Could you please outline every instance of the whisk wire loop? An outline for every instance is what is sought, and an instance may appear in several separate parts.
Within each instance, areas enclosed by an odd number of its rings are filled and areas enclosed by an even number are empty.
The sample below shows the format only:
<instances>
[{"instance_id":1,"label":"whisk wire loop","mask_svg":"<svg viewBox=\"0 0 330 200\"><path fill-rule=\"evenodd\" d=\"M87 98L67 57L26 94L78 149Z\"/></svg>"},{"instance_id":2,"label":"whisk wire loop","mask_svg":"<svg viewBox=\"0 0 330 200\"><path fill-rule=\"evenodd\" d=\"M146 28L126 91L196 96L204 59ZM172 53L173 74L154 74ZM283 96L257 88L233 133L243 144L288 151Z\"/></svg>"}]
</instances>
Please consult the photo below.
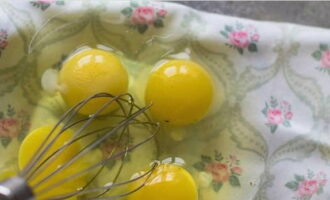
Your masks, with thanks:
<instances>
[{"instance_id":1,"label":"whisk wire loop","mask_svg":"<svg viewBox=\"0 0 330 200\"><path fill-rule=\"evenodd\" d=\"M101 200L116 199L128 195L142 187L145 183L131 191L115 195L103 196L114 188L122 186L138 180L151 174L155 165L144 174L136 178L126 181L118 182L119 177L123 170L126 157L130 152L153 139L155 135L159 130L159 124L152 122L146 112L151 105L140 107L135 104L132 96L128 93L123 94L116 96L106 93L98 93L83 100L71 108L64 114L50 131L28 163L19 174L26 182L35 181L30 186L36 196L46 194L51 190L69 181L91 172L95 173L83 187L75 191L47 198L47 200L61 200L72 196L89 194L88 198ZM59 173L70 166L83 156L99 146L105 141L119 132L119 137L114 141L120 145L124 140L124 148L121 149L116 145L107 156L101 160L91 165L86 168L73 173L44 187L46 182ZM39 180L34 180L40 173L45 171L50 164L65 150L75 143L90 137L95 137L86 144L67 161ZM93 187L93 182L102 171L106 164L117 159L120 159L119 167L116 171L110 185L100 187L96 186ZM81 119L75 120L79 115L79 111L88 103L97 98L110 98L92 114ZM130 146L130 126L141 125L149 132L149 136ZM67 142L50 153L49 152L51 148L65 131L74 127L78 127L71 138ZM94 121L107 117L117 120L115 124L108 124L90 131L86 131ZM115 102L118 106L120 112L103 116L102 112Z\"/></svg>"}]
</instances>

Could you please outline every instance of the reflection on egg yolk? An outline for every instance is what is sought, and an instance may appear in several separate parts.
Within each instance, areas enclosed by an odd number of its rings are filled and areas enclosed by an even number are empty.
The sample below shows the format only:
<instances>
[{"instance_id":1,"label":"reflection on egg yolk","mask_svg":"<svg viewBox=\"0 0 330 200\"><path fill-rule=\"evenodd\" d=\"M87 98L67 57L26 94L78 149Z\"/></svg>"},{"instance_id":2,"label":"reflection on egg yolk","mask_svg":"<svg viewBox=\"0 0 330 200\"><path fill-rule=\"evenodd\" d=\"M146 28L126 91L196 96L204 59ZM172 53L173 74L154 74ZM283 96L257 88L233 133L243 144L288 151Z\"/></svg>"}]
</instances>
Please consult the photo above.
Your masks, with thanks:
<instances>
[{"instance_id":1,"label":"reflection on egg yolk","mask_svg":"<svg viewBox=\"0 0 330 200\"><path fill-rule=\"evenodd\" d=\"M187 125L199 121L209 110L213 97L213 83L211 78L207 71L206 71L198 64L188 60L173 60L165 63L151 73L147 85L145 93L145 100L147 104L153 103L150 109L151 114L156 121L165 122L174 125Z\"/></svg>"},{"instance_id":2,"label":"reflection on egg yolk","mask_svg":"<svg viewBox=\"0 0 330 200\"><path fill-rule=\"evenodd\" d=\"M35 189L33 193L37 194L37 199L44 199L73 192L82 187L86 184L88 179L87 175L83 175L65 182L59 186L53 188L49 191L38 195L38 192L45 188L54 184L66 177L68 177L73 174L82 171L88 167L88 161L82 157L76 161L70 166L66 168L62 171L58 173ZM48 134L52 130L52 126L44 126L30 132L20 146L18 158L19 168L22 170L28 163L32 157L36 152L40 146L44 141ZM61 153L55 159L51 161L49 165L45 167L43 171L38 172L29 182L28 180L29 185L32 186L40 181L48 175L57 169L57 167L62 165L70 160L74 155L78 153L81 148L81 144L77 143L73 143ZM66 131L62 133L46 154L42 159L43 160L53 153L71 139L74 133L70 130L66 130ZM77 197L72 197L67 199L73 200ZM55 131L50 139L54 138ZM42 162L38 162L39 164Z\"/></svg>"},{"instance_id":3,"label":"reflection on egg yolk","mask_svg":"<svg viewBox=\"0 0 330 200\"><path fill-rule=\"evenodd\" d=\"M145 185L142 188L128 196L128 200L197 200L198 198L197 188L193 178L185 169L174 164L161 164L154 170L148 180L144 178L137 181L132 185L132 190L138 187L146 181Z\"/></svg>"},{"instance_id":4,"label":"reflection on egg yolk","mask_svg":"<svg viewBox=\"0 0 330 200\"><path fill-rule=\"evenodd\" d=\"M117 56L109 52L96 49L86 49L77 53L68 59L63 65L59 75L60 92L66 102L69 106L73 106L82 100L90 96L100 92L105 92L114 95L118 95L126 92L128 87L128 75ZM93 100L83 107L80 111L81 114L92 114L108 100L107 98L98 98ZM116 104L112 104L109 108L102 113L103 114L110 112L116 108Z\"/></svg>"}]
</instances>

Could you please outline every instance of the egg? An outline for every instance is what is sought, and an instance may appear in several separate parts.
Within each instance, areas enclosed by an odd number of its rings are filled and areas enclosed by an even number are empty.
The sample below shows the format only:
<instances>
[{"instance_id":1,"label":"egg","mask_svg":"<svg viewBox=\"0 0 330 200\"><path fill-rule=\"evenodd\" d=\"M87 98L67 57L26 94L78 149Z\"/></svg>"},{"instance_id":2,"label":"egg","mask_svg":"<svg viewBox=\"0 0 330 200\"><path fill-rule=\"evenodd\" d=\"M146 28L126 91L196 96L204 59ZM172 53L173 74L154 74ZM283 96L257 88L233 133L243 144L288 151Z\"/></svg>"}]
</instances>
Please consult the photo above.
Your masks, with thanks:
<instances>
[{"instance_id":1,"label":"egg","mask_svg":"<svg viewBox=\"0 0 330 200\"><path fill-rule=\"evenodd\" d=\"M145 182L145 185L140 189L128 196L128 200L197 200L198 196L197 187L194 180L188 171L181 167L177 165L173 164L161 164L154 170L148 179L144 178L138 180L134 182L130 187L133 189L137 188Z\"/></svg>"},{"instance_id":2,"label":"egg","mask_svg":"<svg viewBox=\"0 0 330 200\"><path fill-rule=\"evenodd\" d=\"M116 55L107 51L89 48L89 49L82 50L75 54L65 61L59 73L58 83L60 92L66 103L70 106L74 105L86 98L97 93L104 92L114 95L118 95L127 92L128 84L128 75L126 70ZM107 98L97 98L99 99L94 99L84 106L79 112L86 115L94 113L100 107L109 99ZM111 104L102 114L108 113L114 110L119 105L115 104Z\"/></svg>"},{"instance_id":3,"label":"egg","mask_svg":"<svg viewBox=\"0 0 330 200\"><path fill-rule=\"evenodd\" d=\"M190 60L178 59L180 60L170 60L153 70L150 75L147 84L145 92L145 100L146 104L152 104L150 111L153 118L157 121L179 126L191 124L199 121L206 115L211 105L213 98L214 88L212 79L208 72L200 65Z\"/></svg>"},{"instance_id":4,"label":"egg","mask_svg":"<svg viewBox=\"0 0 330 200\"><path fill-rule=\"evenodd\" d=\"M82 175L70 180L65 182L59 186L54 187L47 192L43 192L39 194L39 192L63 179L64 177L68 177L73 174L86 169L90 165L86 159L86 157L82 157L71 165L56 174L34 190L37 195L37 199L44 199L55 196L68 193L77 191L77 189L83 187L87 183L88 179L88 175ZM48 134L52 130L52 126L43 126L36 129L29 133L22 143L19 150L18 160L19 168L22 170L29 162L38 149L44 141ZM66 163L76 154L81 150L81 145L77 142L73 143L61 153L47 165L45 164L46 167L41 171L36 173L35 176L28 181L29 185L33 186L55 170L60 166ZM49 156L66 143L73 137L73 132L70 130L66 130L60 135L56 141L48 151L41 159L43 161ZM56 130L50 138L47 143L52 139L58 130ZM42 162L40 160L35 167ZM69 199L76 199L76 197L72 197Z\"/></svg>"}]
</instances>

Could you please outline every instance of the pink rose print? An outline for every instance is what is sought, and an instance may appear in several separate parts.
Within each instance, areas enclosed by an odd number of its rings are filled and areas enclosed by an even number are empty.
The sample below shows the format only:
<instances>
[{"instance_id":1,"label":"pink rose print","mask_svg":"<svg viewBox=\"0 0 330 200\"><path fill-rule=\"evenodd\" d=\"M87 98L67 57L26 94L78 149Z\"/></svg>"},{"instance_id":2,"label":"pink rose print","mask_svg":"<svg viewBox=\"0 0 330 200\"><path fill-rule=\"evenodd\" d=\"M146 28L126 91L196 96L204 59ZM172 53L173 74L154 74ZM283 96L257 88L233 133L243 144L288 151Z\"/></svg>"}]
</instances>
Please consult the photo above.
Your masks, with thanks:
<instances>
[{"instance_id":1,"label":"pink rose print","mask_svg":"<svg viewBox=\"0 0 330 200\"><path fill-rule=\"evenodd\" d=\"M330 50L328 44L322 43L319 46L318 50L317 50L312 53L312 57L319 63L317 67L314 67L318 70L322 72L328 73L329 76L330 74Z\"/></svg>"},{"instance_id":2,"label":"pink rose print","mask_svg":"<svg viewBox=\"0 0 330 200\"><path fill-rule=\"evenodd\" d=\"M322 53L321 63L323 67L328 68L330 68L330 50L327 51Z\"/></svg>"},{"instance_id":3,"label":"pink rose print","mask_svg":"<svg viewBox=\"0 0 330 200\"><path fill-rule=\"evenodd\" d=\"M201 157L201 161L198 162L193 165L196 170L207 172L212 175L212 179L213 179L211 184L215 192L218 192L221 188L223 184L228 182L231 186L236 187L240 186L240 182L239 177L242 174L243 170L239 165L240 161L238 160L236 156L231 155L225 159L222 155L222 154L217 151L215 151L214 157L203 155Z\"/></svg>"},{"instance_id":4,"label":"pink rose print","mask_svg":"<svg viewBox=\"0 0 330 200\"><path fill-rule=\"evenodd\" d=\"M3 29L0 29L0 38L6 38L8 34L7 35L7 31Z\"/></svg>"},{"instance_id":5,"label":"pink rose print","mask_svg":"<svg viewBox=\"0 0 330 200\"><path fill-rule=\"evenodd\" d=\"M287 108L289 105L290 104L286 101L282 101L281 104L283 107Z\"/></svg>"},{"instance_id":6,"label":"pink rose print","mask_svg":"<svg viewBox=\"0 0 330 200\"><path fill-rule=\"evenodd\" d=\"M267 123L266 124L270 129L271 133L275 133L276 129L277 131L278 126L282 125L286 127L290 127L291 125L290 121L291 121L293 117L293 113L291 110L291 105L286 101L279 101L275 98L272 95L271 98L269 102L265 102L265 106L262 111L262 112L267 119Z\"/></svg>"},{"instance_id":7,"label":"pink rose print","mask_svg":"<svg viewBox=\"0 0 330 200\"><path fill-rule=\"evenodd\" d=\"M0 48L4 49L5 48L8 46L8 41L1 41L0 44Z\"/></svg>"},{"instance_id":8,"label":"pink rose print","mask_svg":"<svg viewBox=\"0 0 330 200\"><path fill-rule=\"evenodd\" d=\"M254 41L258 41L260 37L260 35L258 34L254 34L252 37L252 38Z\"/></svg>"},{"instance_id":9,"label":"pink rose print","mask_svg":"<svg viewBox=\"0 0 330 200\"><path fill-rule=\"evenodd\" d=\"M321 185L325 185L327 183L327 179L321 179L323 180L319 180L319 184Z\"/></svg>"},{"instance_id":10,"label":"pink rose print","mask_svg":"<svg viewBox=\"0 0 330 200\"><path fill-rule=\"evenodd\" d=\"M161 17L165 17L165 16L167 13L167 11L163 9L160 9L157 13L157 15Z\"/></svg>"},{"instance_id":11,"label":"pink rose print","mask_svg":"<svg viewBox=\"0 0 330 200\"><path fill-rule=\"evenodd\" d=\"M237 166L235 167L234 167L230 170L234 173L240 175L242 172L242 168Z\"/></svg>"},{"instance_id":12,"label":"pink rose print","mask_svg":"<svg viewBox=\"0 0 330 200\"><path fill-rule=\"evenodd\" d=\"M8 45L9 44L8 41L8 35L7 30L3 29L0 29L0 57L3 50L5 50L5 49Z\"/></svg>"},{"instance_id":13,"label":"pink rose print","mask_svg":"<svg viewBox=\"0 0 330 200\"><path fill-rule=\"evenodd\" d=\"M304 176L295 174L294 176L294 180L286 183L285 186L289 189L295 192L295 196L294 199L300 200L311 199L314 195L318 195L322 193L323 192L323 188L326 184L327 182L326 175L324 172L320 172L316 175L310 170L308 170L308 172L307 176Z\"/></svg>"},{"instance_id":14,"label":"pink rose print","mask_svg":"<svg viewBox=\"0 0 330 200\"><path fill-rule=\"evenodd\" d=\"M269 109L267 115L269 125L270 124L275 124L273 125L280 124L283 122L282 115L282 114L281 110L277 109Z\"/></svg>"},{"instance_id":15,"label":"pink rose print","mask_svg":"<svg viewBox=\"0 0 330 200\"><path fill-rule=\"evenodd\" d=\"M229 34L229 38L231 43L232 44L238 47L242 48L246 48L249 44L249 38L247 33L242 31L238 31L236 32L232 32Z\"/></svg>"},{"instance_id":16,"label":"pink rose print","mask_svg":"<svg viewBox=\"0 0 330 200\"><path fill-rule=\"evenodd\" d=\"M229 158L231 163L236 163L238 160L236 156L229 155L231 156Z\"/></svg>"},{"instance_id":17,"label":"pink rose print","mask_svg":"<svg viewBox=\"0 0 330 200\"><path fill-rule=\"evenodd\" d=\"M16 110L10 105L9 104L6 110L7 111L0 111L0 141L3 147L7 147L14 138L16 138L20 141L24 138L25 134L28 130L30 125L29 122L29 116L23 111L16 112Z\"/></svg>"},{"instance_id":18,"label":"pink rose print","mask_svg":"<svg viewBox=\"0 0 330 200\"><path fill-rule=\"evenodd\" d=\"M240 54L243 54L244 50L245 49L246 49L250 52L258 52L257 43L260 39L260 35L257 33L257 29L252 25L243 26L242 24L238 23L235 25L225 25L224 30L220 30L220 34L230 41L228 42L230 43L226 43L226 45L232 48L237 50Z\"/></svg>"},{"instance_id":19,"label":"pink rose print","mask_svg":"<svg viewBox=\"0 0 330 200\"><path fill-rule=\"evenodd\" d=\"M11 118L0 119L0 136L5 137L13 138L17 136L20 131L20 125L18 120Z\"/></svg>"},{"instance_id":20,"label":"pink rose print","mask_svg":"<svg viewBox=\"0 0 330 200\"><path fill-rule=\"evenodd\" d=\"M285 119L290 120L292 119L293 115L294 114L290 111L285 114Z\"/></svg>"},{"instance_id":21,"label":"pink rose print","mask_svg":"<svg viewBox=\"0 0 330 200\"><path fill-rule=\"evenodd\" d=\"M145 6L146 7L139 7L134 9L133 11L131 20L132 24L152 24L155 20L155 15L154 8Z\"/></svg>"},{"instance_id":22,"label":"pink rose print","mask_svg":"<svg viewBox=\"0 0 330 200\"><path fill-rule=\"evenodd\" d=\"M316 180L317 180L319 184L323 186L324 185L327 183L327 178L325 173L323 172L319 172L316 176Z\"/></svg>"},{"instance_id":23,"label":"pink rose print","mask_svg":"<svg viewBox=\"0 0 330 200\"><path fill-rule=\"evenodd\" d=\"M210 164L206 166L205 171L206 171L212 174L214 180L218 182L225 182L229 180L229 178L230 174L228 170L228 166L226 164L220 163L210 163Z\"/></svg>"},{"instance_id":24,"label":"pink rose print","mask_svg":"<svg viewBox=\"0 0 330 200\"><path fill-rule=\"evenodd\" d=\"M137 29L140 34L142 34L148 30L150 26L152 26L156 28L160 28L164 26L164 22L163 21L167 14L167 11L163 8L154 7L151 3L150 3L146 5L138 5L142 3L141 2L135 1L131 1L130 6L123 9L121 12L128 19L126 20L130 22L129 25L130 28Z\"/></svg>"},{"instance_id":25,"label":"pink rose print","mask_svg":"<svg viewBox=\"0 0 330 200\"><path fill-rule=\"evenodd\" d=\"M318 184L316 180L306 180L304 181L299 183L298 190L298 195L301 197L307 196L311 196L318 191Z\"/></svg>"}]
</instances>

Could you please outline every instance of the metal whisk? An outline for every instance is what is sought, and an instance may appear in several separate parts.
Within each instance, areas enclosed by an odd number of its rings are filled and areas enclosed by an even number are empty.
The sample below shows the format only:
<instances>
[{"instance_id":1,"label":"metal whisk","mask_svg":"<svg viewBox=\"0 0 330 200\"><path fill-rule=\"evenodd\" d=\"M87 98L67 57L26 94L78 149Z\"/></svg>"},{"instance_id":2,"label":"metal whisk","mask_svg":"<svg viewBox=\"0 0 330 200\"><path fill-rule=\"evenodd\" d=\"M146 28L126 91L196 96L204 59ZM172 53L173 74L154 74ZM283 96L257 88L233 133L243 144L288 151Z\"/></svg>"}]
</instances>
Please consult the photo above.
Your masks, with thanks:
<instances>
[{"instance_id":1,"label":"metal whisk","mask_svg":"<svg viewBox=\"0 0 330 200\"><path fill-rule=\"evenodd\" d=\"M39 195L45 194L54 188L61 187L61 185L82 175L89 174L88 180L84 186L74 191L45 198L48 200L59 200L69 198L74 196L78 196L82 199L99 199L97 200L117 199L128 195L140 189L151 174L157 163L153 164L148 171L128 180L120 181L119 177L123 170L124 163L128 153L151 140L158 131L160 126L156 123L152 122L145 112L150 106L140 107L135 104L132 96L128 93L116 96L105 93L98 93L82 101L68 110L60 119L56 125L54 126L28 163L16 176L8 179L0 183L0 200L29 200L40 199ZM118 136L115 142L124 143L121 147L114 147L110 153L99 161L91 164L86 168L73 173L45 187L45 183L54 176L70 166L83 156L98 147L115 134ZM83 147L65 163L49 173L33 184L29 184L37 175L43 172L53 161L73 144L85 140ZM108 181L111 183L100 187L94 183L107 163L116 160L121 160L118 169L114 170L114 178ZM102 99L105 103L92 114L88 116L80 116L78 113L86 104L97 99ZM72 138L59 148L51 152L49 150L59 137L69 128L75 130ZM134 144L130 140L130 135L135 133L130 131L131 127L136 125L142 126L148 135ZM115 194L109 194L110 191L117 188L124 187L133 182L144 180L138 187ZM118 104L119 111L108 115L102 115L103 111L113 104ZM108 123L102 127L98 126L93 127L92 125L96 120L101 120ZM40 189L41 185L44 188Z\"/></svg>"}]
</instances>

